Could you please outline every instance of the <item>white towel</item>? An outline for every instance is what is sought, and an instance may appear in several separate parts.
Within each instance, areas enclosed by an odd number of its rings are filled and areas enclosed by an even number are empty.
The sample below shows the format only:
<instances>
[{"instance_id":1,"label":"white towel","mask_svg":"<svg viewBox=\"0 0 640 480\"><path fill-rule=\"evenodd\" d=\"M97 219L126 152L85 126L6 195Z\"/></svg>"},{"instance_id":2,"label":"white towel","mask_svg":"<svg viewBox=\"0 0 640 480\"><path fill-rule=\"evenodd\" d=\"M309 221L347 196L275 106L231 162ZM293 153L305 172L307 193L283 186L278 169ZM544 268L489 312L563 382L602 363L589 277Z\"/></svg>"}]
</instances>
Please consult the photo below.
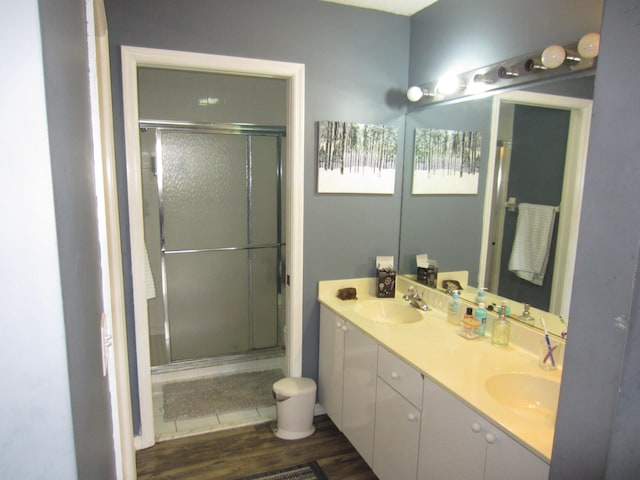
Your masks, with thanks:
<instances>
[{"instance_id":1,"label":"white towel","mask_svg":"<svg viewBox=\"0 0 640 480\"><path fill-rule=\"evenodd\" d=\"M519 277L537 285L542 285L547 267L555 220L556 210L553 206L540 205L521 203L518 207L518 217L514 242L508 268Z\"/></svg>"},{"instance_id":2,"label":"white towel","mask_svg":"<svg viewBox=\"0 0 640 480\"><path fill-rule=\"evenodd\" d=\"M144 249L145 257L145 279L146 299L156 298L156 293L155 284L152 272L147 248L145 243Z\"/></svg>"}]
</instances>

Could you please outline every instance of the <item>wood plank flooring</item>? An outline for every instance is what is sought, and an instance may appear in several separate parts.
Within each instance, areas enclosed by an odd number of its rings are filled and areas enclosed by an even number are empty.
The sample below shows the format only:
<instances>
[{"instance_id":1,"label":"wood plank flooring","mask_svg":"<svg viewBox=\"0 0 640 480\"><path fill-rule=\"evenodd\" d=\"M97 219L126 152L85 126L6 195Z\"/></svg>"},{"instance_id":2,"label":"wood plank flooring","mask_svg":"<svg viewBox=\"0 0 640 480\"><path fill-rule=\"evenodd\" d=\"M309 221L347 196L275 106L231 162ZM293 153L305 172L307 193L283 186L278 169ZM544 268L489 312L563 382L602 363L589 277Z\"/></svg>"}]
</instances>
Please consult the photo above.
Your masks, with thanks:
<instances>
[{"instance_id":1,"label":"wood plank flooring","mask_svg":"<svg viewBox=\"0 0 640 480\"><path fill-rule=\"evenodd\" d=\"M376 480L377 478L362 458L326 415L314 417L315 433L305 439L290 441L279 439L273 435L268 423L162 442L148 449L137 452L137 463L138 479L158 479L203 480L218 479L233 480L249 475L287 467L316 460L330 480Z\"/></svg>"}]
</instances>

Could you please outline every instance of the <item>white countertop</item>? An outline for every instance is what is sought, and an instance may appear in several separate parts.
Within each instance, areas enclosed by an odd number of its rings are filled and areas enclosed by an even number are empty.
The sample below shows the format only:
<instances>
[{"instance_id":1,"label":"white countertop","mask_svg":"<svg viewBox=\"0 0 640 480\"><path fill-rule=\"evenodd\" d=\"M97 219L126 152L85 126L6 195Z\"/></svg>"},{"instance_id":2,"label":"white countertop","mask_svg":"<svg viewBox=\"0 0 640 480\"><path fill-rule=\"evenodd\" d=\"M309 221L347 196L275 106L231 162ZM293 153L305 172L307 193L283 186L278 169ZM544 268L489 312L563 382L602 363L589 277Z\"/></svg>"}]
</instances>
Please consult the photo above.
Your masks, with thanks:
<instances>
[{"instance_id":1,"label":"white countertop","mask_svg":"<svg viewBox=\"0 0 640 480\"><path fill-rule=\"evenodd\" d=\"M374 279L364 278L319 282L319 301L337 314L345 318L428 377L445 388L501 427L510 435L545 461L550 461L556 417L547 417L506 407L493 398L484 387L486 380L495 374L511 372L525 373L560 382L562 369L550 372L544 371L538 367L536 354L514 344L513 338L521 335L512 328L512 342L507 348L499 348L491 345L489 337L469 341L456 334L460 327L448 324L444 310L448 296L434 291L425 291L425 299L433 309L422 313L424 320L415 323L405 324L386 324L375 322L357 313L354 309L357 302L377 299L374 293ZM341 300L335 296L339 288L357 287L358 300ZM399 276L395 301L407 305L401 296L406 290L406 281Z\"/></svg>"}]
</instances>

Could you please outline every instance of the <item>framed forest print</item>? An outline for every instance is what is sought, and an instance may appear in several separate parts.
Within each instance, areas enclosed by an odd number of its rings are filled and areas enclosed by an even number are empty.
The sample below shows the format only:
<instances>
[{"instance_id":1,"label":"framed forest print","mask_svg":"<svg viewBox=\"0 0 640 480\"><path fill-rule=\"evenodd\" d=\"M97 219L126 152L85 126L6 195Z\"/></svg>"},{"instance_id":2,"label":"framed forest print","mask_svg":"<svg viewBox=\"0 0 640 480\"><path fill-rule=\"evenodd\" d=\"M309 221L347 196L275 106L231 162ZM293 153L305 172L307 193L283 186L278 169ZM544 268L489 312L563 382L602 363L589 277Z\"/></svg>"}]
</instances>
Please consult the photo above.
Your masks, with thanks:
<instances>
[{"instance_id":1,"label":"framed forest print","mask_svg":"<svg viewBox=\"0 0 640 480\"><path fill-rule=\"evenodd\" d=\"M479 132L426 129L416 129L414 145L414 163L412 189L412 194L477 194L479 178L481 147L481 138Z\"/></svg>"},{"instance_id":2,"label":"framed forest print","mask_svg":"<svg viewBox=\"0 0 640 480\"><path fill-rule=\"evenodd\" d=\"M330 121L318 122L318 193L394 194L397 156L398 127Z\"/></svg>"}]
</instances>

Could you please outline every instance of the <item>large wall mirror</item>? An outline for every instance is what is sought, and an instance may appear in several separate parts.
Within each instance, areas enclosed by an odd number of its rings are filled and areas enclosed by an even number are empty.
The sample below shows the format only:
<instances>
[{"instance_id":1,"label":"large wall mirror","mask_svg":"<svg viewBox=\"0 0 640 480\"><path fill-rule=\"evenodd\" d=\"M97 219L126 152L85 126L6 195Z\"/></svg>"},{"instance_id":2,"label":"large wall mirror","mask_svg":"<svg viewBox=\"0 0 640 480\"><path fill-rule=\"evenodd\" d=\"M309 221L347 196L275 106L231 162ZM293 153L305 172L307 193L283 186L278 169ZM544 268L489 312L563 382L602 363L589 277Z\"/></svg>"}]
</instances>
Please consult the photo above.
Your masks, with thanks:
<instances>
[{"instance_id":1,"label":"large wall mirror","mask_svg":"<svg viewBox=\"0 0 640 480\"><path fill-rule=\"evenodd\" d=\"M530 84L517 90L446 104L437 104L415 109L406 116L406 128L399 268L400 274L416 274L415 255L424 253L438 261L440 271L469 271L467 299L475 298L475 289L483 289L510 301L512 318L518 318L526 304L549 314L549 330L559 336L565 330L568 319L582 191L595 71L586 74L557 79L541 84ZM481 161L477 194L412 194L413 154L416 129L452 130L478 132L481 138ZM554 211L550 223L552 235L539 238L539 228L532 229L536 234L523 237L534 244L549 243L549 253L545 275L534 282L520 277L509 265L515 244L523 239L522 231L517 233L519 216L524 218L527 209L539 206L552 207ZM439 276L439 287L444 277Z\"/></svg>"}]
</instances>

